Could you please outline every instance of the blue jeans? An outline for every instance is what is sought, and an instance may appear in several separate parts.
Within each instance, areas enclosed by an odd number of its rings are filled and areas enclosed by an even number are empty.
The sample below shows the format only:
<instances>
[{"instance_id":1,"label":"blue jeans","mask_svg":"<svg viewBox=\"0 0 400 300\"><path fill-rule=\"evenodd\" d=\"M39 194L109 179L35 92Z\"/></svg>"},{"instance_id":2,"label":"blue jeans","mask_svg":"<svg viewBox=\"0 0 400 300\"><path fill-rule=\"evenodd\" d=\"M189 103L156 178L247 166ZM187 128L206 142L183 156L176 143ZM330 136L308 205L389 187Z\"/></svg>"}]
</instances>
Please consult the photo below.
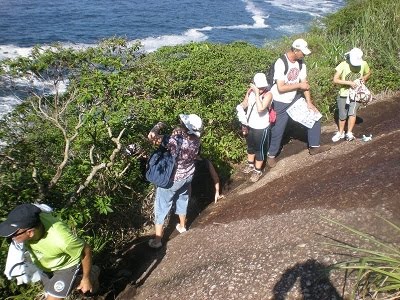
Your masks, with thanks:
<instances>
[{"instance_id":1,"label":"blue jeans","mask_svg":"<svg viewBox=\"0 0 400 300\"><path fill-rule=\"evenodd\" d=\"M173 182L172 187L165 188L157 187L156 191L156 195L154 208L155 218L155 224L163 224L165 219L169 212L174 202L176 203L175 213L179 215L186 215L189 198L189 188L193 175L185 179Z\"/></svg>"},{"instance_id":2,"label":"blue jeans","mask_svg":"<svg viewBox=\"0 0 400 300\"><path fill-rule=\"evenodd\" d=\"M289 117L287 110L290 105L289 103L285 103L274 101L274 108L277 114L276 121L274 125L271 129L271 136L270 145L268 151L268 156L276 156L280 149L281 143ZM314 123L313 128L307 128L308 139L308 143L309 147L321 146L320 145L321 125L321 121L319 120Z\"/></svg>"}]
</instances>

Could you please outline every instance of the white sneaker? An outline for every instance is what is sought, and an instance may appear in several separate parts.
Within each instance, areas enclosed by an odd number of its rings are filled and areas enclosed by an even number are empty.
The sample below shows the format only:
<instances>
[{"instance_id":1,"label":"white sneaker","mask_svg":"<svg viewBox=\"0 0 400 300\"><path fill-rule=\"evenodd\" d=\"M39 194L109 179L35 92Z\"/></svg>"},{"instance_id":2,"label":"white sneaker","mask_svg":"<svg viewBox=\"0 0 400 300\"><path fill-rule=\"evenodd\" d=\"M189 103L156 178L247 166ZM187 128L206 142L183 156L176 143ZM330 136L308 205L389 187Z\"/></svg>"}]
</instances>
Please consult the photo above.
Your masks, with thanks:
<instances>
[{"instance_id":1,"label":"white sneaker","mask_svg":"<svg viewBox=\"0 0 400 300\"><path fill-rule=\"evenodd\" d=\"M345 137L347 141L351 141L355 139L354 134L353 136L352 132L347 132L345 136Z\"/></svg>"},{"instance_id":2,"label":"white sneaker","mask_svg":"<svg viewBox=\"0 0 400 300\"><path fill-rule=\"evenodd\" d=\"M180 227L182 226L178 223L176 226L176 228L179 233L183 233L187 231L188 230L184 227Z\"/></svg>"},{"instance_id":3,"label":"white sneaker","mask_svg":"<svg viewBox=\"0 0 400 300\"><path fill-rule=\"evenodd\" d=\"M333 143L334 142L338 142L339 140L344 138L345 136L344 132L340 133L341 132L337 132L332 138Z\"/></svg>"}]
</instances>

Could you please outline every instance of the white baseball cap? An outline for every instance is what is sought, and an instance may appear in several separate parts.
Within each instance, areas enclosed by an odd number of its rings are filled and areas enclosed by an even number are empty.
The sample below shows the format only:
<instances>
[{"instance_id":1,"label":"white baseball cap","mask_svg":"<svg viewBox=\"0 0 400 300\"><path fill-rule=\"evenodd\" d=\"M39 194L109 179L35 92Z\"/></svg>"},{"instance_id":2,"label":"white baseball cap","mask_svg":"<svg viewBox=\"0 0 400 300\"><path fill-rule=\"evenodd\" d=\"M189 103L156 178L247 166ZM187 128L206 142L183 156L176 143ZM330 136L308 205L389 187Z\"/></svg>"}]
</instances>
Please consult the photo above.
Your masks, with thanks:
<instances>
[{"instance_id":1,"label":"white baseball cap","mask_svg":"<svg viewBox=\"0 0 400 300\"><path fill-rule=\"evenodd\" d=\"M347 56L348 54L350 63L353 66L361 66L363 61L362 56L363 58L363 52L361 49L357 48L354 48L345 54Z\"/></svg>"},{"instance_id":2,"label":"white baseball cap","mask_svg":"<svg viewBox=\"0 0 400 300\"><path fill-rule=\"evenodd\" d=\"M257 88L263 88L268 86L268 81L267 83L266 75L263 73L256 73L253 79L254 83Z\"/></svg>"},{"instance_id":3,"label":"white baseball cap","mask_svg":"<svg viewBox=\"0 0 400 300\"><path fill-rule=\"evenodd\" d=\"M311 52L309 48L308 47L308 43L303 39L297 39L293 42L292 47L295 49L301 50L304 55L309 55Z\"/></svg>"},{"instance_id":4,"label":"white baseball cap","mask_svg":"<svg viewBox=\"0 0 400 300\"><path fill-rule=\"evenodd\" d=\"M184 114L180 114L179 116L184 125L188 130L188 134L193 134L199 137L200 137L202 129L202 120L198 115L194 114L188 114L190 115Z\"/></svg>"}]
</instances>

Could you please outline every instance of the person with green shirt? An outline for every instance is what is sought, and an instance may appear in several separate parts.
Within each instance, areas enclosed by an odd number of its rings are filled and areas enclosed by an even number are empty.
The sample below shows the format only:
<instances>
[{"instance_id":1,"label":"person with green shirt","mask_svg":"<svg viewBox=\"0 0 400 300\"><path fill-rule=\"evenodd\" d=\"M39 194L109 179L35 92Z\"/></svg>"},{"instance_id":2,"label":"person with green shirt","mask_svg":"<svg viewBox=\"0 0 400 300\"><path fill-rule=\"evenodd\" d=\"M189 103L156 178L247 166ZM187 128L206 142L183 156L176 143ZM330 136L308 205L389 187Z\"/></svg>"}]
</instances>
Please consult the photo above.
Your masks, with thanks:
<instances>
[{"instance_id":1,"label":"person with green shirt","mask_svg":"<svg viewBox=\"0 0 400 300\"><path fill-rule=\"evenodd\" d=\"M339 113L338 130L332 138L333 143L345 138L348 141L354 140L353 129L356 122L356 115L357 111L360 106L360 103L349 99L349 88L355 88L357 85L356 79L361 79L364 83L369 79L371 72L368 63L362 59L363 53L361 49L355 48L345 54L345 61L343 61L335 68L335 72L333 80L333 83L340 85L340 90L337 99L337 104ZM345 135L345 125L348 118L347 131Z\"/></svg>"},{"instance_id":2,"label":"person with green shirt","mask_svg":"<svg viewBox=\"0 0 400 300\"><path fill-rule=\"evenodd\" d=\"M83 241L74 235L66 224L54 217L51 213L43 212L40 208L33 204L23 204L14 208L8 215L7 219L0 224L0 236L12 239L14 243L24 244L24 248L28 251L33 262L37 267L43 271L41 279L45 289L47 300L64 299L72 292L75 287L84 293L89 292L94 292L98 285L97 279L99 271L97 267L92 267L92 257L91 248Z\"/></svg>"}]
</instances>

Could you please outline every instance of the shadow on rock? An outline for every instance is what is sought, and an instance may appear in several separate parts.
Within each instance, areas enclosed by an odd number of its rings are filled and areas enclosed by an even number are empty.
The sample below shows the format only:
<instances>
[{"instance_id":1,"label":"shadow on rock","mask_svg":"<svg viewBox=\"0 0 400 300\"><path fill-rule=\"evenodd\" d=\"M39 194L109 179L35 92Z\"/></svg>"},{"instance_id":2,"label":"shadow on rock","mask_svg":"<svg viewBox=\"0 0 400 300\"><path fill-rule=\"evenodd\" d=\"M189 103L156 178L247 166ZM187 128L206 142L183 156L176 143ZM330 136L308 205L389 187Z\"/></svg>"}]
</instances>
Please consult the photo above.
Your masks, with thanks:
<instances>
[{"instance_id":1,"label":"shadow on rock","mask_svg":"<svg viewBox=\"0 0 400 300\"><path fill-rule=\"evenodd\" d=\"M166 243L159 249L153 249L148 246L149 237L144 237L135 240L129 247L118 254L118 258L117 265L114 270L108 270L108 274L102 278L103 282L107 282L109 286L107 287L108 293L101 298L105 300L117 299L121 300L126 299L132 299L136 293L137 288L141 286L152 272L162 260L166 252Z\"/></svg>"},{"instance_id":2,"label":"shadow on rock","mask_svg":"<svg viewBox=\"0 0 400 300\"><path fill-rule=\"evenodd\" d=\"M286 270L279 281L275 285L273 289L273 300L282 300L289 299L288 294L298 280L299 280L302 299L336 300L343 299L330 281L329 276L329 268L325 265L313 259L300 264L296 264L291 268Z\"/></svg>"}]
</instances>

